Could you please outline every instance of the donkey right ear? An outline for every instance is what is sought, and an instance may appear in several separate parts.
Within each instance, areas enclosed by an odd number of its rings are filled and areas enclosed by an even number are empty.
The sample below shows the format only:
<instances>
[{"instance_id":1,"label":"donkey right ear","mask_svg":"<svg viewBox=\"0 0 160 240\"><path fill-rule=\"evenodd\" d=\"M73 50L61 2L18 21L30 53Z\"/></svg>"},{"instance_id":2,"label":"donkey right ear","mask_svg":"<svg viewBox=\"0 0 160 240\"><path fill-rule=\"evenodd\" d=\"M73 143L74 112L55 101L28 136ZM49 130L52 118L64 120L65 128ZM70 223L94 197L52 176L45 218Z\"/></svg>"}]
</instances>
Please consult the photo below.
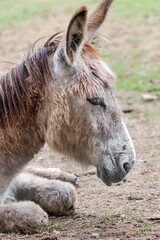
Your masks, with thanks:
<instances>
[{"instance_id":1,"label":"donkey right ear","mask_svg":"<svg viewBox=\"0 0 160 240\"><path fill-rule=\"evenodd\" d=\"M82 42L83 42L85 35L86 26L87 16L87 11L86 7L81 7L74 15L71 20L68 27L67 31L66 42L66 53L69 64L72 64L79 53L83 44Z\"/></svg>"}]
</instances>

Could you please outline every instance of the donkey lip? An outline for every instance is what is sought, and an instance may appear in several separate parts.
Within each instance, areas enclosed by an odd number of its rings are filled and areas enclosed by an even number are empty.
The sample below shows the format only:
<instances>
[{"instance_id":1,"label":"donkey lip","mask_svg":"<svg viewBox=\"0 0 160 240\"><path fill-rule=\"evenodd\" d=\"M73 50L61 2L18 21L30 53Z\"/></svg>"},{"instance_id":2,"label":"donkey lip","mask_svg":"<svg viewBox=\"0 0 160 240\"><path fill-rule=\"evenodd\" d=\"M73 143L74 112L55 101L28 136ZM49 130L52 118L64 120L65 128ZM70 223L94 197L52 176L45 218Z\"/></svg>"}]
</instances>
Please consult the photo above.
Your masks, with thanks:
<instances>
[{"instance_id":1,"label":"donkey lip","mask_svg":"<svg viewBox=\"0 0 160 240\"><path fill-rule=\"evenodd\" d=\"M126 173L124 173L121 169L117 168L111 169L112 168L108 169L105 164L104 166L102 165L98 165L97 168L97 175L107 186L111 186L113 184L111 183L116 183L122 181L126 175Z\"/></svg>"},{"instance_id":2,"label":"donkey lip","mask_svg":"<svg viewBox=\"0 0 160 240\"><path fill-rule=\"evenodd\" d=\"M112 182L109 178L108 174L105 173L105 171L101 170L99 166L97 166L97 175L107 186L111 186L112 184Z\"/></svg>"}]
</instances>

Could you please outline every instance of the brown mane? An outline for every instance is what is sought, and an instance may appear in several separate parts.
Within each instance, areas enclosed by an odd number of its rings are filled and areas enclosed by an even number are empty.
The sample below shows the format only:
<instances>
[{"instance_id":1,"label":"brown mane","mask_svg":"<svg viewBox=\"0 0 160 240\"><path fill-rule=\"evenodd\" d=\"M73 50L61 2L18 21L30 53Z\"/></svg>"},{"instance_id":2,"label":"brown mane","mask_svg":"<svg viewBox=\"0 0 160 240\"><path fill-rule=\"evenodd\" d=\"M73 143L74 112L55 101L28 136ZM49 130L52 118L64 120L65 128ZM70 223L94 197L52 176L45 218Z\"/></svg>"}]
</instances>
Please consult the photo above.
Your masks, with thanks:
<instances>
[{"instance_id":1,"label":"brown mane","mask_svg":"<svg viewBox=\"0 0 160 240\"><path fill-rule=\"evenodd\" d=\"M26 57L23 62L13 67L5 74L0 78L0 128L11 123L15 115L18 113L20 117L23 117L25 112L30 110L32 106L34 109L34 104L37 100L41 101L44 95L44 87L49 80L50 73L49 69L48 58L51 52L55 51L58 42L56 38L54 43L50 41L57 35L54 35L46 41L43 47L39 49L34 52L33 47L31 51L29 51Z\"/></svg>"},{"instance_id":2,"label":"brown mane","mask_svg":"<svg viewBox=\"0 0 160 240\"><path fill-rule=\"evenodd\" d=\"M48 60L50 55L55 52L56 49L63 36L64 32L58 32L47 40L42 48L34 51L34 43L32 50L28 52L27 56L22 63L13 67L5 74L0 78L0 128L5 126L9 126L13 121L15 117L18 113L19 118L23 118L27 112L31 111L31 109L36 110L35 108L36 102L41 103L45 95L45 87L47 83L51 77ZM86 81L79 81L77 86L76 84L75 87L81 95L88 93L88 97L94 95L94 98L97 94L96 93L101 86L108 85L108 79L104 78L103 74L99 73L99 74L94 70L98 67L94 65L94 61L89 60L99 58L99 55L95 47L90 43L86 43L82 52L83 59L90 67L91 73L90 71L89 76L83 76ZM96 87L93 89L93 83L94 82ZM89 83L87 80L89 78Z\"/></svg>"}]
</instances>

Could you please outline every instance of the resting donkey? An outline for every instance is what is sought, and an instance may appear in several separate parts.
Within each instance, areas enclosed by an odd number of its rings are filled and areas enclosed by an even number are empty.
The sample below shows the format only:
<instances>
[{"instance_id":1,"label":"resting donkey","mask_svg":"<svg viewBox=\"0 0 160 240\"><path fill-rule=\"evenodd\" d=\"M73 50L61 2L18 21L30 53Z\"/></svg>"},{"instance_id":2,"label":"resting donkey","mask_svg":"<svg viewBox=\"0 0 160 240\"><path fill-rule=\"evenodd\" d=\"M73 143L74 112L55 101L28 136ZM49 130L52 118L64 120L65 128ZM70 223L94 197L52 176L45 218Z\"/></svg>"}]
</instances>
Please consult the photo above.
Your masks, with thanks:
<instances>
[{"instance_id":1,"label":"resting donkey","mask_svg":"<svg viewBox=\"0 0 160 240\"><path fill-rule=\"evenodd\" d=\"M74 210L76 198L75 188L70 182L76 182L74 175L65 173L57 169L37 169L29 168L22 170L23 166L28 163L46 142L54 149L74 159L83 164L96 166L98 176L109 186L113 183L121 181L130 170L135 160L135 151L129 134L123 121L120 110L115 99L113 84L114 75L107 65L103 62L92 43L96 36L96 32L104 20L112 0L104 0L87 16L87 7L82 7L73 15L66 32L60 32L52 36L40 49L28 54L22 63L14 67L7 73L1 77L0 84L0 198L1 202L0 209L0 231L19 231L31 233L36 231L38 227L48 223L47 212L54 214L67 214Z\"/></svg>"}]
</instances>

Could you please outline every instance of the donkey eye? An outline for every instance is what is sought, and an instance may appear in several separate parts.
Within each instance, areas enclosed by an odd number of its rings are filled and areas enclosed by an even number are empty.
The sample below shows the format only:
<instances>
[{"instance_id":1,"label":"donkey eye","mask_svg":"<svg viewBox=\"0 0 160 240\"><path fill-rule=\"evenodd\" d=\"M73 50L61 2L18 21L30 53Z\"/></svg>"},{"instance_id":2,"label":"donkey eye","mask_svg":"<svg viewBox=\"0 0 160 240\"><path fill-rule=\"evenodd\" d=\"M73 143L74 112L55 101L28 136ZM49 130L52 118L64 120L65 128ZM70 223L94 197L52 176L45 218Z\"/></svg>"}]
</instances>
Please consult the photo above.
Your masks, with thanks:
<instances>
[{"instance_id":1,"label":"donkey eye","mask_svg":"<svg viewBox=\"0 0 160 240\"><path fill-rule=\"evenodd\" d=\"M97 98L93 98L91 99L87 99L87 101L91 103L93 105L98 105L104 108L105 110L106 108L106 106L103 100L104 99Z\"/></svg>"}]
</instances>

